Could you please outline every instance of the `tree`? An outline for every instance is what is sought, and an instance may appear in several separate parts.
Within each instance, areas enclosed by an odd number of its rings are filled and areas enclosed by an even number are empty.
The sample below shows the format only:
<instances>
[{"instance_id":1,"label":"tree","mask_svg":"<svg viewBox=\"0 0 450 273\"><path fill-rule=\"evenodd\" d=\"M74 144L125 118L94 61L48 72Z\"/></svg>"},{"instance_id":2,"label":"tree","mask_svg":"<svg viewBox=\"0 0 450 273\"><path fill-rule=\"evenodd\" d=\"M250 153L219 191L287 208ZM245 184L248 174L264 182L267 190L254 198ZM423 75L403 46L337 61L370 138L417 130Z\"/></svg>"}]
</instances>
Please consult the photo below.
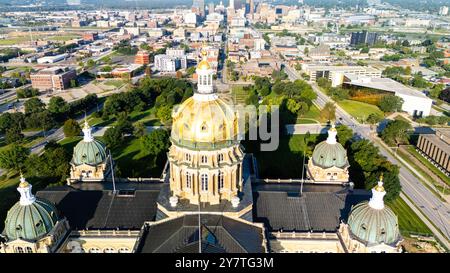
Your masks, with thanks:
<instances>
[{"instance_id":1,"label":"tree","mask_svg":"<svg viewBox=\"0 0 450 273\"><path fill-rule=\"evenodd\" d=\"M122 133L118 128L114 127L109 127L105 132L103 138L107 147L111 149L116 147L120 145L122 142L124 137L123 137Z\"/></svg>"},{"instance_id":2,"label":"tree","mask_svg":"<svg viewBox=\"0 0 450 273\"><path fill-rule=\"evenodd\" d=\"M146 133L146 127L144 123L142 122L137 122L134 126L133 134L134 136L139 138L143 137Z\"/></svg>"},{"instance_id":3,"label":"tree","mask_svg":"<svg viewBox=\"0 0 450 273\"><path fill-rule=\"evenodd\" d=\"M353 137L353 132L350 128L346 126L341 124L341 125L336 126L337 133L337 137L340 144L341 144L345 147L348 147L349 143L350 145L351 140Z\"/></svg>"},{"instance_id":4,"label":"tree","mask_svg":"<svg viewBox=\"0 0 450 273\"><path fill-rule=\"evenodd\" d=\"M70 107L68 103L61 97L57 96L50 98L50 100L48 106L48 111L53 114L54 114L57 119L59 120L63 120L67 115L69 111Z\"/></svg>"},{"instance_id":5,"label":"tree","mask_svg":"<svg viewBox=\"0 0 450 273\"><path fill-rule=\"evenodd\" d=\"M25 111L25 115L35 114L36 113L41 112L45 110L45 104L38 98L30 98L24 103Z\"/></svg>"},{"instance_id":6,"label":"tree","mask_svg":"<svg viewBox=\"0 0 450 273\"><path fill-rule=\"evenodd\" d=\"M42 180L46 184L51 184L55 183L62 184L64 183L68 176L69 171L70 167L69 163L71 156L64 147L57 143L52 141L46 145L44 149L44 153L40 156L34 154L29 157L25 162L25 166L28 173L33 176Z\"/></svg>"},{"instance_id":7,"label":"tree","mask_svg":"<svg viewBox=\"0 0 450 273\"><path fill-rule=\"evenodd\" d=\"M369 124L374 125L380 122L383 118L383 117L376 113L371 113L366 120Z\"/></svg>"},{"instance_id":8,"label":"tree","mask_svg":"<svg viewBox=\"0 0 450 273\"><path fill-rule=\"evenodd\" d=\"M329 89L328 93L331 97L334 100L338 102L349 98L349 91L346 89L337 87L333 87Z\"/></svg>"},{"instance_id":9,"label":"tree","mask_svg":"<svg viewBox=\"0 0 450 273\"><path fill-rule=\"evenodd\" d=\"M327 102L323 108L320 113L320 119L323 121L328 121L335 120L336 116L335 115L336 108L335 104L331 102Z\"/></svg>"},{"instance_id":10,"label":"tree","mask_svg":"<svg viewBox=\"0 0 450 273\"><path fill-rule=\"evenodd\" d=\"M297 114L297 113L301 107L300 102L296 102L294 99L288 99L286 105L287 108L291 113L296 114Z\"/></svg>"},{"instance_id":11,"label":"tree","mask_svg":"<svg viewBox=\"0 0 450 273\"><path fill-rule=\"evenodd\" d=\"M9 129L7 129L5 136L6 143L10 144L13 143L20 143L24 138L24 136L21 131L18 127L13 127Z\"/></svg>"},{"instance_id":12,"label":"tree","mask_svg":"<svg viewBox=\"0 0 450 273\"><path fill-rule=\"evenodd\" d=\"M63 126L63 130L65 137L70 137L79 136L81 133L81 128L79 124L76 120L72 119L67 119L69 120L66 120Z\"/></svg>"},{"instance_id":13,"label":"tree","mask_svg":"<svg viewBox=\"0 0 450 273\"><path fill-rule=\"evenodd\" d=\"M446 87L442 84L435 84L437 85L433 85L435 86L430 90L429 95L431 98L435 99L439 98L440 94L444 89Z\"/></svg>"},{"instance_id":14,"label":"tree","mask_svg":"<svg viewBox=\"0 0 450 273\"><path fill-rule=\"evenodd\" d=\"M24 163L27 158L29 154L29 149L26 148L22 146L15 144L14 143L11 147L1 152L0 153L0 168L11 170L19 171L24 167Z\"/></svg>"},{"instance_id":15,"label":"tree","mask_svg":"<svg viewBox=\"0 0 450 273\"><path fill-rule=\"evenodd\" d=\"M440 99L448 103L450 103L450 88L447 88L445 89L440 93L439 98Z\"/></svg>"},{"instance_id":16,"label":"tree","mask_svg":"<svg viewBox=\"0 0 450 273\"><path fill-rule=\"evenodd\" d=\"M172 111L172 107L171 107L167 105L166 106L162 106L157 109L157 111L156 116L164 123L165 123L171 120Z\"/></svg>"},{"instance_id":17,"label":"tree","mask_svg":"<svg viewBox=\"0 0 450 273\"><path fill-rule=\"evenodd\" d=\"M391 146L402 144L407 144L409 143L408 138L408 131L412 129L412 127L408 122L401 120L393 120L388 123L386 127L383 131L381 135L381 137L385 143Z\"/></svg>"},{"instance_id":18,"label":"tree","mask_svg":"<svg viewBox=\"0 0 450 273\"><path fill-rule=\"evenodd\" d=\"M418 74L415 74L411 82L411 85L418 88L428 88L430 85L431 84L420 75Z\"/></svg>"},{"instance_id":19,"label":"tree","mask_svg":"<svg viewBox=\"0 0 450 273\"><path fill-rule=\"evenodd\" d=\"M324 77L318 77L316 81L319 87L324 88L322 89L329 90L327 89L331 88L331 81Z\"/></svg>"},{"instance_id":20,"label":"tree","mask_svg":"<svg viewBox=\"0 0 450 273\"><path fill-rule=\"evenodd\" d=\"M167 131L162 129L157 129L159 130L155 130L141 138L141 143L143 151L147 154L156 157L162 152L167 150L170 146L169 141L169 135Z\"/></svg>"},{"instance_id":21,"label":"tree","mask_svg":"<svg viewBox=\"0 0 450 273\"><path fill-rule=\"evenodd\" d=\"M403 103L403 99L394 95L385 95L387 96L383 96L379 104L380 109L384 112L396 112L401 110L402 108Z\"/></svg>"},{"instance_id":22,"label":"tree","mask_svg":"<svg viewBox=\"0 0 450 273\"><path fill-rule=\"evenodd\" d=\"M367 179L365 185L365 190L370 190L377 185L381 175L383 175L383 186L386 192L385 201L394 201L400 194L401 190L401 186L399 178L399 170L398 166L392 165L389 161L385 164L388 168L384 167L377 171L371 174Z\"/></svg>"}]
</instances>

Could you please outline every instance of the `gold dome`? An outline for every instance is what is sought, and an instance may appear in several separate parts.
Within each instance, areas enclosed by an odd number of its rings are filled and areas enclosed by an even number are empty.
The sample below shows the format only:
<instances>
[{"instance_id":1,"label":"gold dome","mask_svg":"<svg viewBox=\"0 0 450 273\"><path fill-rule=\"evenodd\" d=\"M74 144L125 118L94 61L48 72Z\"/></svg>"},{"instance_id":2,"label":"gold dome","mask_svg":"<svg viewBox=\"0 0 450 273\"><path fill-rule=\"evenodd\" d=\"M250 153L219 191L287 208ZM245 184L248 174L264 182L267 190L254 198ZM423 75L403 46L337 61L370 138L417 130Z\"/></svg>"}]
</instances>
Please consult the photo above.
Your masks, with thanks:
<instances>
[{"instance_id":1,"label":"gold dome","mask_svg":"<svg viewBox=\"0 0 450 273\"><path fill-rule=\"evenodd\" d=\"M211 69L211 67L208 61L206 60L202 60L199 64L197 68L197 69L202 70L207 70Z\"/></svg>"},{"instance_id":2,"label":"gold dome","mask_svg":"<svg viewBox=\"0 0 450 273\"><path fill-rule=\"evenodd\" d=\"M232 106L228 104L223 100L218 98L204 101L195 99L191 97L181 104L179 108L172 114L173 122L171 136L172 140L180 144L187 143L202 143L211 144L221 142L236 140L238 133L237 117Z\"/></svg>"},{"instance_id":3,"label":"gold dome","mask_svg":"<svg viewBox=\"0 0 450 273\"><path fill-rule=\"evenodd\" d=\"M211 69L211 67L208 61L207 60L207 54L206 50L202 50L201 53L202 57L202 61L198 64L197 69L202 70L207 70Z\"/></svg>"}]
</instances>

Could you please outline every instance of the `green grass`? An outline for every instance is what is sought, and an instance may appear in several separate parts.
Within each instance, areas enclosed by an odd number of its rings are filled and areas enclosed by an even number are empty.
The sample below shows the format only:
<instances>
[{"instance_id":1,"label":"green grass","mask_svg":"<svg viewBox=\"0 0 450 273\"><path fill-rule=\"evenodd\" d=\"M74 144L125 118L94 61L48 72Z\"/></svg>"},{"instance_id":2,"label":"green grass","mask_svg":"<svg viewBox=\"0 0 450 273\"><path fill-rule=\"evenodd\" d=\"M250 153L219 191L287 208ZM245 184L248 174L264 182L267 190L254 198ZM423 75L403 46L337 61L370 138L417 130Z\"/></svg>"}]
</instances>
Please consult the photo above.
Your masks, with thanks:
<instances>
[{"instance_id":1,"label":"green grass","mask_svg":"<svg viewBox=\"0 0 450 273\"><path fill-rule=\"evenodd\" d=\"M437 168L421 155L417 152L413 146L409 146L408 145L407 150L413 155L423 164L430 170L435 174L441 178L447 185L450 185L450 178L448 177L442 172Z\"/></svg>"},{"instance_id":2,"label":"green grass","mask_svg":"<svg viewBox=\"0 0 450 273\"><path fill-rule=\"evenodd\" d=\"M297 118L297 124L309 124L320 123L319 119L320 117L320 110L313 104L307 113Z\"/></svg>"},{"instance_id":3,"label":"green grass","mask_svg":"<svg viewBox=\"0 0 450 273\"><path fill-rule=\"evenodd\" d=\"M403 200L399 197L394 201L386 203L393 211L398 217L400 233L404 236L410 236L410 234L433 235L431 231L426 225Z\"/></svg>"},{"instance_id":4,"label":"green grass","mask_svg":"<svg viewBox=\"0 0 450 273\"><path fill-rule=\"evenodd\" d=\"M302 174L302 170L301 165L302 165L304 149L302 145L305 135L296 135L286 136L282 135L280 138L279 148L274 151L267 151L261 152L259 148L261 144L257 141L243 141L246 153L253 153L257 160L259 173L259 176L265 178L279 178L283 179L292 178L301 178ZM311 142L316 143L323 140L326 136L324 135L311 135ZM307 157L304 162L307 163Z\"/></svg>"},{"instance_id":5,"label":"green grass","mask_svg":"<svg viewBox=\"0 0 450 273\"><path fill-rule=\"evenodd\" d=\"M122 80L108 80L104 81L104 84L108 86L112 86L116 88L120 88L121 87L126 83Z\"/></svg>"},{"instance_id":6,"label":"green grass","mask_svg":"<svg viewBox=\"0 0 450 273\"><path fill-rule=\"evenodd\" d=\"M34 33L32 37L34 41L40 39L45 40L62 41L66 41L81 37L80 35L70 34L72 35L35 35ZM23 36L13 37L5 39L0 39L0 45L13 45L31 41L30 40L30 36L29 35L25 35Z\"/></svg>"},{"instance_id":7,"label":"green grass","mask_svg":"<svg viewBox=\"0 0 450 273\"><path fill-rule=\"evenodd\" d=\"M243 86L233 86L232 91L232 97L234 101L235 104L244 104L248 94L248 92L243 89Z\"/></svg>"},{"instance_id":8,"label":"green grass","mask_svg":"<svg viewBox=\"0 0 450 273\"><path fill-rule=\"evenodd\" d=\"M353 117L359 121L365 121L370 114L375 113L379 114L380 116L384 116L384 114L377 106L357 101L349 100L345 100L338 102L338 105L343 108L346 112L353 116Z\"/></svg>"}]
</instances>

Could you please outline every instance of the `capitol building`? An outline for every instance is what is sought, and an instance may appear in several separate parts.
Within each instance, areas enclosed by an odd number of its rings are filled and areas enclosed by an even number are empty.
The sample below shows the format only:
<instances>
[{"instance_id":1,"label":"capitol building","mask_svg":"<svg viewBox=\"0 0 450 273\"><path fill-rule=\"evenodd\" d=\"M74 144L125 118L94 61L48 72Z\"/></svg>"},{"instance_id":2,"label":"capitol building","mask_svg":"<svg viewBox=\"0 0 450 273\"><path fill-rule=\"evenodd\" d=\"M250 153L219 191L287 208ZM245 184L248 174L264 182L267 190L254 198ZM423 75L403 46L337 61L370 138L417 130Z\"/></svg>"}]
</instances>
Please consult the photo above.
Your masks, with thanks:
<instances>
[{"instance_id":1,"label":"capitol building","mask_svg":"<svg viewBox=\"0 0 450 273\"><path fill-rule=\"evenodd\" d=\"M139 181L114 178L114 162L104 144L94 138L86 121L83 130L84 138L75 146L67 185L50 187L35 193L23 175L18 186L18 202L9 209L5 222L5 228L0 237L0 253L190 253L195 252L212 253L312 253L348 253L401 252L398 218L383 200L385 193L382 176L371 192L353 188L349 180L347 151L337 140L337 132L333 125L328 131L328 138L316 146L307 165L308 183L282 183L256 182L255 162L240 143L238 115L233 105L219 97L213 83L214 71L204 56L197 66L198 85L193 96L177 106L172 115L171 146L167 153L167 164L160 179ZM285 162L303 167L300 158L297 162Z\"/></svg>"}]
</instances>

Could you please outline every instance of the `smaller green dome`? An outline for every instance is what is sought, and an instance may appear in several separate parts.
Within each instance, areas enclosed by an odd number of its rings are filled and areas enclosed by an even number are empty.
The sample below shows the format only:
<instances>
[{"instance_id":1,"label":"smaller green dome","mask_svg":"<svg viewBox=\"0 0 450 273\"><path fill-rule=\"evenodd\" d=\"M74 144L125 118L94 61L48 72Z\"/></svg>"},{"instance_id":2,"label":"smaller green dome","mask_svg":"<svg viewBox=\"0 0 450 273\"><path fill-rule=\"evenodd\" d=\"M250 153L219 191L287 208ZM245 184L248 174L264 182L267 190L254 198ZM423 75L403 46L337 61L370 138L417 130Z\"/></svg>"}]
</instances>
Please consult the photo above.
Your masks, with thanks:
<instances>
[{"instance_id":1,"label":"smaller green dome","mask_svg":"<svg viewBox=\"0 0 450 273\"><path fill-rule=\"evenodd\" d=\"M387 207L381 210L374 209L369 206L368 202L363 202L353 207L348 220L348 224L351 232L354 235L360 240L370 245L383 243L387 244L391 244L395 243L399 240L400 236L397 217L391 209Z\"/></svg>"},{"instance_id":2,"label":"smaller green dome","mask_svg":"<svg viewBox=\"0 0 450 273\"><path fill-rule=\"evenodd\" d=\"M72 161L73 164L78 165L86 164L89 165L97 165L105 161L107 157L105 145L99 141L95 139L92 135L90 126L88 124L86 120L83 130L84 135L84 139L75 146Z\"/></svg>"},{"instance_id":3,"label":"smaller green dome","mask_svg":"<svg viewBox=\"0 0 450 273\"><path fill-rule=\"evenodd\" d=\"M76 165L83 165L81 164L95 165L99 164L105 161L107 157L106 150L104 144L94 139L94 140L87 142L83 140L81 141L75 146L72 161Z\"/></svg>"},{"instance_id":4,"label":"smaller green dome","mask_svg":"<svg viewBox=\"0 0 450 273\"><path fill-rule=\"evenodd\" d=\"M343 168L349 165L347 155L345 148L341 144L336 141L336 137L337 133L335 127L334 129L334 125L328 132L328 139L318 144L315 148L312 155L312 160L315 165L323 168L327 168L334 167Z\"/></svg>"},{"instance_id":5,"label":"smaller green dome","mask_svg":"<svg viewBox=\"0 0 450 273\"><path fill-rule=\"evenodd\" d=\"M400 234L398 224L398 219L394 212L390 208L385 206L383 199L386 193L383 186L382 176L377 186L372 189L372 197L369 202L363 202L353 207L350 213L348 221L350 232L360 240L369 245L375 245L383 243L390 245L397 243L400 239Z\"/></svg>"},{"instance_id":6,"label":"smaller green dome","mask_svg":"<svg viewBox=\"0 0 450 273\"><path fill-rule=\"evenodd\" d=\"M31 191L32 186L25 181L22 176L20 185L17 189L21 195L20 201L15 204L8 212L5 222L5 229L3 233L7 236L8 240L14 240L19 238L27 240L36 240L48 234L53 228L59 219L57 209L51 203L46 200L34 197Z\"/></svg>"}]
</instances>

